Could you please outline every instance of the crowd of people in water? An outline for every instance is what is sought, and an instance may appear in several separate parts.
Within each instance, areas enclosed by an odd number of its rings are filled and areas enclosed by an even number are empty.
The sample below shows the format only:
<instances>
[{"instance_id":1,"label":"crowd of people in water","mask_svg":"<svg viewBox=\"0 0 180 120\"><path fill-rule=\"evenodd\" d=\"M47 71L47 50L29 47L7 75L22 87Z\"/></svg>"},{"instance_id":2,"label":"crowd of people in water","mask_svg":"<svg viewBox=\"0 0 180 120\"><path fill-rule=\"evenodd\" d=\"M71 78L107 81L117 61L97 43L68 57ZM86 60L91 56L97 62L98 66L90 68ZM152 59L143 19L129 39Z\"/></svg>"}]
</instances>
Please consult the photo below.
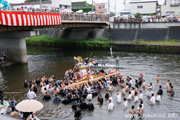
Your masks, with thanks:
<instances>
[{"instance_id":1,"label":"crowd of people in water","mask_svg":"<svg viewBox=\"0 0 180 120\"><path fill-rule=\"evenodd\" d=\"M111 68L106 72L101 68L98 69L94 69L90 71L92 75L100 75L102 74L109 75L109 77L102 77L97 80L92 82L88 81L84 83L76 84L73 83L78 83L74 79L74 74L71 70L65 75L63 79L56 79L54 75L48 77L44 76L41 78L31 79L30 81L24 80L24 87L29 89L27 95L27 99L36 99L37 95L36 96L37 92L41 92L43 96L42 101L51 101L55 104L68 104L73 103L72 108L74 111L74 117L81 117L81 111L84 110L92 111L96 109L91 101L97 97L97 104L103 105L106 99L108 102L107 110L111 111L115 109L114 102L122 103L124 108L129 107L127 103L137 103L139 104L136 109L134 105L130 107L133 109L129 112L133 119L137 114L140 118L143 114L144 106L143 96L147 96L150 104L154 104L161 101L162 95L163 97L164 91L161 85L159 85L159 89L156 91L153 87L152 83L147 84L144 78L142 72L137 79L133 80L130 76L125 77L116 71L115 69ZM17 102L13 96L9 102L9 108L7 112L12 116L15 117L19 116L20 112L15 109ZM166 86L167 90L166 90L169 94L173 96L174 92L172 83L168 79ZM29 113L23 113L23 119L29 120L31 116L35 117L35 112ZM1 104L3 104L3 93L4 92L0 91L0 96ZM104 97L101 93L103 89L107 90ZM116 92L116 98L112 98L112 92ZM147 94L143 93L141 89L147 89ZM119 89L115 91L114 85L118 85ZM159 81L159 76L158 74L156 80ZM118 74L114 75L110 75L113 73L118 73Z\"/></svg>"},{"instance_id":2,"label":"crowd of people in water","mask_svg":"<svg viewBox=\"0 0 180 120\"><path fill-rule=\"evenodd\" d=\"M143 97L145 96L140 88L149 90L148 91L146 95L149 99L150 104L154 104L157 102L161 102L161 100L163 93L164 93L161 85L159 85L159 90L155 91L151 82L148 86L146 83L144 79L143 78L143 74L140 74L140 75L136 81L135 79L135 84L133 84L132 79L131 77L127 76L127 78L119 74L120 75L115 75L111 76L108 78L104 78L97 80L99 81L85 83L69 87L68 85L73 84L72 80L73 76L73 73L69 73L67 77L66 75L62 80L56 80L54 75L48 78L44 75L41 79L37 78L34 80L30 80L30 82L29 83L26 79L24 82L24 87L30 87L30 91L26 94L29 99L34 99L38 96L36 96L37 91L37 87L41 87L41 92L43 95L43 100L48 101L52 99L54 99L51 101L55 104L61 103L64 104L68 104L72 102L73 102L72 108L75 112L74 116L77 117L81 116L81 110L86 110L90 111L94 109L95 109L94 104L90 101L93 99L97 96L97 104L103 104L105 98L109 102L107 108L108 110L112 110L116 107L114 107L114 102L121 103L123 103L124 108L128 107L128 102L139 103L139 106L135 110L135 106L131 106L132 110L133 111L128 111L132 114L132 119L137 113L139 116L143 115L144 104L143 103ZM168 79L166 86L167 90L173 97L174 93L174 92L172 83ZM112 98L112 92L114 92L114 86L112 86L116 84L118 84L121 90L117 90L116 93L116 98ZM104 70L100 69L94 71L94 73L99 74L104 73ZM106 89L106 93L103 97L101 94L102 89ZM64 97L64 99L63 100L58 96L60 95ZM156 80L159 81L159 76L158 74ZM128 97L124 97L127 93ZM55 97L51 98L52 94ZM111 73L111 71L108 72Z\"/></svg>"},{"instance_id":3,"label":"crowd of people in water","mask_svg":"<svg viewBox=\"0 0 180 120\"><path fill-rule=\"evenodd\" d=\"M5 64L6 60L6 55L7 49L3 49L1 50L0 51L1 54L0 55L0 64Z\"/></svg>"}]
</instances>

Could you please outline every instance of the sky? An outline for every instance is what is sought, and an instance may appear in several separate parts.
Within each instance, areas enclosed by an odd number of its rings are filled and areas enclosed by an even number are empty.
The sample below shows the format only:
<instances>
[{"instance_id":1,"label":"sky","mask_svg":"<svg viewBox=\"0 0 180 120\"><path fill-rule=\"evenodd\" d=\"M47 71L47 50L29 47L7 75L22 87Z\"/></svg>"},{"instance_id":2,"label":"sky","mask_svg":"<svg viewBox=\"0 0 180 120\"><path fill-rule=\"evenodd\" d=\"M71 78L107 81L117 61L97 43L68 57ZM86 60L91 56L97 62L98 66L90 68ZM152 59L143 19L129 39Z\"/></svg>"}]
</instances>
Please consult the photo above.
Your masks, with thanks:
<instances>
[{"instance_id":1,"label":"sky","mask_svg":"<svg viewBox=\"0 0 180 120\"><path fill-rule=\"evenodd\" d=\"M124 5L123 4L124 0L116 0L116 12L119 12L124 9ZM109 0L110 3L110 11L115 12L115 0ZM108 0L93 0L95 4L96 3L105 3L106 4L106 8L108 8L108 3L107 5L108 1ZM24 0L6 0L10 3L19 3L24 2ZM72 2L81 1L86 1L91 4L92 4L92 0L71 0ZM157 0L160 2L165 1L163 0ZM129 2L131 0L126 0L126 2ZM144 1L149 1L147 0L141 0Z\"/></svg>"}]
</instances>

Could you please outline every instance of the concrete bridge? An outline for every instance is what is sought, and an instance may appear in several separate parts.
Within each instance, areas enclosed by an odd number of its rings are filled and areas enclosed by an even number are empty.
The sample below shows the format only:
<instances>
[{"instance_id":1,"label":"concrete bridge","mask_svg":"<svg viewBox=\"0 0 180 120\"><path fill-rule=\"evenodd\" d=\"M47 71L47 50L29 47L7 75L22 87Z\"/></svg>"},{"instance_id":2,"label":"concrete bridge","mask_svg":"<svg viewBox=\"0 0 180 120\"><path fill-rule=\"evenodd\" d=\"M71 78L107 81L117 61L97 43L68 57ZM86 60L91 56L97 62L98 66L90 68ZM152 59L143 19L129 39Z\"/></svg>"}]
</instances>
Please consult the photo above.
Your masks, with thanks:
<instances>
[{"instance_id":1,"label":"concrete bridge","mask_svg":"<svg viewBox=\"0 0 180 120\"><path fill-rule=\"evenodd\" d=\"M89 16L86 17L86 19L75 19L77 20L71 19L67 19L67 18L63 20L60 14L44 13L35 13L15 12L11 13L11 12L0 11L0 49L7 49L7 51L6 58L13 63L27 63L27 54L25 37L40 35L38 30L48 28L56 28L60 29L67 28L109 28L109 21L101 18L102 19L88 19Z\"/></svg>"},{"instance_id":2,"label":"concrete bridge","mask_svg":"<svg viewBox=\"0 0 180 120\"><path fill-rule=\"evenodd\" d=\"M62 24L60 25L52 25L36 26L9 26L1 25L1 20L0 23L0 32L15 31L32 31L38 29L53 28L109 28L110 23L106 21L76 21L62 20Z\"/></svg>"}]
</instances>

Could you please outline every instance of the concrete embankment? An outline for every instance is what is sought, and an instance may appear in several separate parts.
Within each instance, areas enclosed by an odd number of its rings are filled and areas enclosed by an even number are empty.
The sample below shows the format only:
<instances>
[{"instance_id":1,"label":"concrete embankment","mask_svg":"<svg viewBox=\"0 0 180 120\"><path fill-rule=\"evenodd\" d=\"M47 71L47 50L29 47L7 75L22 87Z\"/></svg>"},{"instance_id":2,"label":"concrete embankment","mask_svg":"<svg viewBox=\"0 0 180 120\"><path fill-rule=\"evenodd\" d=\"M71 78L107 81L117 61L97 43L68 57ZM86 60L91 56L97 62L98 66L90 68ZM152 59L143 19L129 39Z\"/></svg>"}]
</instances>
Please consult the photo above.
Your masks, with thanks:
<instances>
[{"instance_id":1,"label":"concrete embankment","mask_svg":"<svg viewBox=\"0 0 180 120\"><path fill-rule=\"evenodd\" d=\"M143 29L145 28L141 29L110 29L110 37L112 41L127 42L134 42L138 40L149 41L158 41L175 40L179 40L180 42L180 27L170 27L168 28L153 28Z\"/></svg>"},{"instance_id":2,"label":"concrete embankment","mask_svg":"<svg viewBox=\"0 0 180 120\"><path fill-rule=\"evenodd\" d=\"M117 51L132 52L139 52L154 53L158 53L173 54L180 54L180 44L178 45L158 44L134 44L118 43L112 43L109 45L113 46L113 49Z\"/></svg>"},{"instance_id":3,"label":"concrete embankment","mask_svg":"<svg viewBox=\"0 0 180 120\"><path fill-rule=\"evenodd\" d=\"M33 46L37 46L44 47L42 46L50 47L54 47L66 49L83 49L104 50L109 50L110 47L114 47L112 48L117 51L138 52L159 53L165 53L180 54L180 27L173 27L171 26L167 28L160 28L136 29L109 29L87 28L74 28L70 29L70 28L62 30L58 29L46 30L42 30L40 31L40 35L47 35L57 39L64 39L65 41L59 40L53 41L53 39L49 38L48 37L49 41L35 41L37 40L31 41L27 40L27 45ZM107 41L95 42L88 42L91 40L86 41L86 39L91 39L92 38L93 41L97 41L93 39L107 38ZM83 42L79 42L79 40L83 40ZM141 41L145 41L142 44ZM173 44L170 43L173 41ZM153 42L157 42L158 43L153 43ZM145 42L149 42L148 44Z\"/></svg>"}]
</instances>

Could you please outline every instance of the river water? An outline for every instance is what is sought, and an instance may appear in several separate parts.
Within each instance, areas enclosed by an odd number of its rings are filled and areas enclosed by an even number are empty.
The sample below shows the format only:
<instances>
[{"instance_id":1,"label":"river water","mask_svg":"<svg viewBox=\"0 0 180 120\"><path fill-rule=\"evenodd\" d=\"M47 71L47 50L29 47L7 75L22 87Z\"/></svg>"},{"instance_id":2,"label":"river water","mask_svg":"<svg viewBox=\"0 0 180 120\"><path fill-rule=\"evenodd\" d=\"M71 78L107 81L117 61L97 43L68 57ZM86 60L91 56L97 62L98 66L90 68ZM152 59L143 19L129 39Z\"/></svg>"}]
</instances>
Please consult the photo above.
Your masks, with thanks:
<instances>
[{"instance_id":1,"label":"river water","mask_svg":"<svg viewBox=\"0 0 180 120\"><path fill-rule=\"evenodd\" d=\"M153 91L156 93L158 89L158 85L163 85L164 94L162 97L162 101L158 104L153 105L153 106L148 103L148 100L145 96L147 89L142 89L144 94L144 111L145 116L144 120L149 120L153 118L154 114L154 120L161 119L161 115L170 119L180 119L180 114L179 110L180 106L180 55L158 54L138 53L118 52L114 52L114 57L118 55L120 58L120 65L124 68L119 70L121 74L125 76L130 75L133 79L133 81L138 77L140 73L143 73L147 85L152 81L153 87ZM26 98L26 94L28 89L23 88L23 83L24 79L30 80L45 75L49 77L50 75L54 74L56 78L62 78L66 69L73 68L74 61L72 57L78 55L84 57L88 57L92 52L92 57L100 61L103 59L115 64L115 61L111 61L110 55L110 51L79 51L75 50L71 51L65 50L54 50L48 48L45 50L34 48L28 48L28 64L24 65L15 65L1 69L0 72L0 88L5 92L21 92L14 94L5 94L4 99L8 100L12 96L14 96L18 102ZM135 108L137 108L138 104L128 103L128 108L126 109L123 108L123 103L119 104L118 105L115 101L116 94L115 91L112 94L114 100L115 108L113 111L109 112L107 109L108 102L104 100L104 104L100 106L96 104L98 98L94 98L92 101L95 106L95 110L91 112L86 111L82 111L80 119L85 120L92 120L90 119L99 120L101 119L106 120L110 119L115 120L131 119L126 117L131 109L131 105L135 104ZM61 104L57 105L52 104L52 100L47 102L42 101L42 96L40 92L40 87L37 94L38 98L36 99L40 101L44 104L44 108L40 111L37 112L37 116L42 119L50 119L74 120L74 112L71 108L72 104L66 105ZM174 87L175 93L173 97L169 95L166 91L165 86L167 80L170 80ZM160 76L160 80L158 84L156 81L156 77L158 73ZM115 90L120 89L119 86L115 86ZM103 89L102 93L103 97L105 93Z\"/></svg>"}]
</instances>

